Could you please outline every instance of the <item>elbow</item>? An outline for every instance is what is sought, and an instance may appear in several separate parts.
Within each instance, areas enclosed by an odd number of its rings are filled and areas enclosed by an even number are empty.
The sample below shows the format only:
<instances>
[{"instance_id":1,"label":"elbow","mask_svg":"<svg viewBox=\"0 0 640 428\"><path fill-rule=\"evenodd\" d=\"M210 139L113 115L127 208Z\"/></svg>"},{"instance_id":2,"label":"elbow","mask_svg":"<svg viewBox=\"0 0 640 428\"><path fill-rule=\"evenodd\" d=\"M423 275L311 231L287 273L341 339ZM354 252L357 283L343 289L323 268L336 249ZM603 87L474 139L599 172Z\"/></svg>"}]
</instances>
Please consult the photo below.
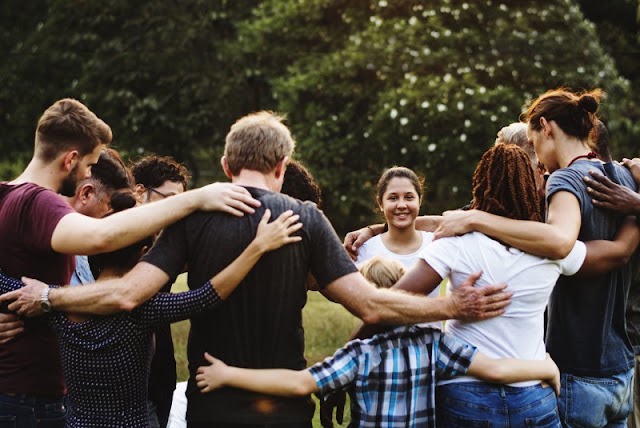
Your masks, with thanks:
<instances>
[{"instance_id":1,"label":"elbow","mask_svg":"<svg viewBox=\"0 0 640 428\"><path fill-rule=\"evenodd\" d=\"M365 314L364 312L360 317L364 324L369 325L375 325L380 324L383 320L379 313L378 313L374 310L367 310Z\"/></svg>"},{"instance_id":2,"label":"elbow","mask_svg":"<svg viewBox=\"0 0 640 428\"><path fill-rule=\"evenodd\" d=\"M554 245L550 249L550 254L547 256L552 259L563 259L569 255L574 246L576 241L575 239L564 238L556 241Z\"/></svg>"}]
</instances>

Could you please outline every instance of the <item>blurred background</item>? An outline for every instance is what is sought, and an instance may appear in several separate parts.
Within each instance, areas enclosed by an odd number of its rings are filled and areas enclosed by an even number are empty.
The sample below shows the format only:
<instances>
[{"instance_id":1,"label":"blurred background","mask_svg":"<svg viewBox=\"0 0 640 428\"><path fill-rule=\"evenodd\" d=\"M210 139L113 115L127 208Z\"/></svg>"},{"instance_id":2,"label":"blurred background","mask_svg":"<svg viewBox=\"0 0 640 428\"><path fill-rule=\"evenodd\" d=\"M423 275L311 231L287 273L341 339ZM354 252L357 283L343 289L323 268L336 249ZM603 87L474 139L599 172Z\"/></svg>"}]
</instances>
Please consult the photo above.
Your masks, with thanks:
<instances>
[{"instance_id":1,"label":"blurred background","mask_svg":"<svg viewBox=\"0 0 640 428\"><path fill-rule=\"evenodd\" d=\"M636 143L640 136L640 43L638 2L630 0L465 1L455 0L261 0L136 0L3 0L0 5L2 59L0 68L0 179L15 178L31 157L35 125L42 112L58 98L77 97L113 128L114 146L129 160L151 153L172 155L187 165L193 176L192 187L223 178L219 162L228 128L238 117L263 108L285 113L298 144L295 157L304 162L319 181L324 191L324 210L340 235L376 220L372 186L384 168L395 165L408 166L426 177L428 189L422 213L435 213L462 205L470 199L470 179L475 165L502 126L517 120L527 102L545 90L565 86L576 90L602 87L608 94L600 113L611 131L613 158L639 156Z\"/></svg>"}]
</instances>

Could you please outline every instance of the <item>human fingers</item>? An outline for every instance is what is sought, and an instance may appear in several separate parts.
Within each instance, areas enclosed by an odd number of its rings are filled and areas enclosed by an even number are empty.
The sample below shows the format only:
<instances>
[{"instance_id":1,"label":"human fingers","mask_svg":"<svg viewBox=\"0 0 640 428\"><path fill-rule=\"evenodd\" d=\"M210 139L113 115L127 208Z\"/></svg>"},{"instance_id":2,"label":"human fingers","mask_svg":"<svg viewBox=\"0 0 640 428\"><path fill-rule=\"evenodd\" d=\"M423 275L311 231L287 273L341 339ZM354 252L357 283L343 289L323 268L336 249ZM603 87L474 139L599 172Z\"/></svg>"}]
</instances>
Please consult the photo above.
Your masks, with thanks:
<instances>
[{"instance_id":1,"label":"human fingers","mask_svg":"<svg viewBox=\"0 0 640 428\"><path fill-rule=\"evenodd\" d=\"M234 199L237 199L242 201L246 204L251 206L257 208L261 206L261 202L254 198L249 191L245 188L234 184L230 184L231 188L231 191L235 193L233 196Z\"/></svg>"},{"instance_id":2,"label":"human fingers","mask_svg":"<svg viewBox=\"0 0 640 428\"><path fill-rule=\"evenodd\" d=\"M482 271L477 271L472 273L465 279L461 285L462 287L469 286L473 286L477 280L481 277L482 273Z\"/></svg>"},{"instance_id":3,"label":"human fingers","mask_svg":"<svg viewBox=\"0 0 640 428\"><path fill-rule=\"evenodd\" d=\"M21 290L13 290L15 291L8 292L0 295L0 302L10 302L17 299Z\"/></svg>"},{"instance_id":4,"label":"human fingers","mask_svg":"<svg viewBox=\"0 0 640 428\"><path fill-rule=\"evenodd\" d=\"M589 172L589 176L588 176L584 178L589 178L601 184L602 186L613 189L617 187L618 185L611 180L606 176L602 174L595 170L590 170Z\"/></svg>"},{"instance_id":5,"label":"human fingers","mask_svg":"<svg viewBox=\"0 0 640 428\"><path fill-rule=\"evenodd\" d=\"M266 225L271 216L271 211L268 209L266 209L263 215L259 224L259 226L262 225Z\"/></svg>"},{"instance_id":6,"label":"human fingers","mask_svg":"<svg viewBox=\"0 0 640 428\"><path fill-rule=\"evenodd\" d=\"M213 364L218 360L212 356L207 352L204 353L205 361L206 359L209 363Z\"/></svg>"},{"instance_id":7,"label":"human fingers","mask_svg":"<svg viewBox=\"0 0 640 428\"><path fill-rule=\"evenodd\" d=\"M488 285L480 289L481 293L486 296L488 296L503 292L507 287L507 283L497 283L499 284L494 284ZM466 280L465 283L467 282Z\"/></svg>"},{"instance_id":8,"label":"human fingers","mask_svg":"<svg viewBox=\"0 0 640 428\"><path fill-rule=\"evenodd\" d=\"M22 322L12 323L13 324L20 324L12 328L5 326L5 330L0 333L0 344L4 344L8 343L17 337L21 333L24 331L24 328L21 323Z\"/></svg>"}]
</instances>

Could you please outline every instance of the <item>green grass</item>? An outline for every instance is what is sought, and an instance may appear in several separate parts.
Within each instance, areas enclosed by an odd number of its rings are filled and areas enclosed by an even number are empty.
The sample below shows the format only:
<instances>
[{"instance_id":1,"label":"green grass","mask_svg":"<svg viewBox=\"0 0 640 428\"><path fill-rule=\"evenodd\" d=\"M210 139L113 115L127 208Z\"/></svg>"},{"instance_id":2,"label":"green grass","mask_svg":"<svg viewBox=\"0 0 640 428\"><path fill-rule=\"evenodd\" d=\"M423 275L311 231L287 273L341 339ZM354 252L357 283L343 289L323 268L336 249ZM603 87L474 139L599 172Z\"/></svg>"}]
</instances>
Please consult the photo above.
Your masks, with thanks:
<instances>
[{"instance_id":1,"label":"green grass","mask_svg":"<svg viewBox=\"0 0 640 428\"><path fill-rule=\"evenodd\" d=\"M305 356L310 366L330 355L345 344L351 334L360 323L358 319L351 315L340 305L329 301L317 292L309 292L307 304L303 311L303 324L305 331ZM172 324L172 334L174 342L178 381L188 380L188 373L186 355L186 346L189 328L189 320ZM173 286L172 291L187 291L186 275L181 275ZM313 427L320 427L318 412L319 408L317 403L313 423ZM347 426L349 421L348 408L347 404L343 426Z\"/></svg>"}]
</instances>

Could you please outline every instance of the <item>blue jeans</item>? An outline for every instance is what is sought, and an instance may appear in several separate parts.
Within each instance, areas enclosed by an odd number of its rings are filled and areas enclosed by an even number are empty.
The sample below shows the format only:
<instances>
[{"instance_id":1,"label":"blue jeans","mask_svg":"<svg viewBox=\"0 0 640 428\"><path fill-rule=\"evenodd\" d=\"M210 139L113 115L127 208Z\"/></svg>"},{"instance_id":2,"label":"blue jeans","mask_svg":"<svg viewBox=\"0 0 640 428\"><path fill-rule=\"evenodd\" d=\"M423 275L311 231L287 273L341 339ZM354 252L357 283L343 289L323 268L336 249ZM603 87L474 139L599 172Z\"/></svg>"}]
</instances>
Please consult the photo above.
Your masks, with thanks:
<instances>
[{"instance_id":1,"label":"blue jeans","mask_svg":"<svg viewBox=\"0 0 640 428\"><path fill-rule=\"evenodd\" d=\"M450 428L495 427L499 428L506 427L560 427L556 397L553 389L549 387L545 388L539 385L524 387L512 387L479 382L463 382L438 386L436 392L437 426Z\"/></svg>"},{"instance_id":2,"label":"blue jeans","mask_svg":"<svg viewBox=\"0 0 640 428\"><path fill-rule=\"evenodd\" d=\"M561 374L561 392L558 402L558 406L563 426L568 427L626 427L627 418L633 404L633 368L625 373L604 378L581 377L565 373Z\"/></svg>"},{"instance_id":3,"label":"blue jeans","mask_svg":"<svg viewBox=\"0 0 640 428\"><path fill-rule=\"evenodd\" d=\"M66 411L64 397L45 397L20 394L15 396L11 395L0 394L0 428L64 428Z\"/></svg>"}]
</instances>

